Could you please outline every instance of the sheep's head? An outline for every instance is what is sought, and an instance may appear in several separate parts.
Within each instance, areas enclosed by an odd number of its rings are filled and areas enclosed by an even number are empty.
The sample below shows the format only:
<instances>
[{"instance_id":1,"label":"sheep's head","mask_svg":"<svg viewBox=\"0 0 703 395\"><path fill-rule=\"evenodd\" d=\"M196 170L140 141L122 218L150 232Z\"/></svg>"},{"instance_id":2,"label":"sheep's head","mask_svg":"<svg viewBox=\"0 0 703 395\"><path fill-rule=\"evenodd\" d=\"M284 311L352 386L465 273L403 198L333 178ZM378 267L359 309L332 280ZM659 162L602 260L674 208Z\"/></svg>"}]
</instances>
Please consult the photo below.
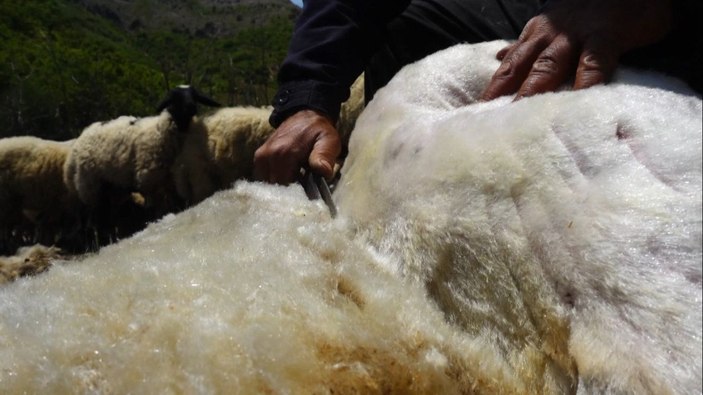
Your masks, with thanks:
<instances>
[{"instance_id":1,"label":"sheep's head","mask_svg":"<svg viewBox=\"0 0 703 395\"><path fill-rule=\"evenodd\" d=\"M193 116L197 114L197 103L199 103L214 107L222 106L218 102L198 92L194 87L186 85L182 85L171 90L157 108L159 113L166 109L170 114L180 131L186 131Z\"/></svg>"}]
</instances>

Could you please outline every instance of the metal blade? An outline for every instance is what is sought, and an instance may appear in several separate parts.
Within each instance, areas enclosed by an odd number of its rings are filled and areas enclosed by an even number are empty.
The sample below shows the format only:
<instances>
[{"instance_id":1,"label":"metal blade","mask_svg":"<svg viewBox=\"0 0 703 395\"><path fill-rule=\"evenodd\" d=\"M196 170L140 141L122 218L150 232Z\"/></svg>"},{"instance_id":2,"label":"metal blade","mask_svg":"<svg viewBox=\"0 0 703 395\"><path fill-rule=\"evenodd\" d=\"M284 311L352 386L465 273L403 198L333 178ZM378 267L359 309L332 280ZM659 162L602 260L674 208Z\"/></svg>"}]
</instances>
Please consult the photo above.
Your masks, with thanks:
<instances>
[{"instance_id":1,"label":"metal blade","mask_svg":"<svg viewBox=\"0 0 703 395\"><path fill-rule=\"evenodd\" d=\"M335 218L337 214L337 210L332 198L330 189L324 177L321 176L305 168L305 173L300 181L304 189L307 196L310 200L316 200L321 198L327 206L330 212L332 218Z\"/></svg>"}]
</instances>

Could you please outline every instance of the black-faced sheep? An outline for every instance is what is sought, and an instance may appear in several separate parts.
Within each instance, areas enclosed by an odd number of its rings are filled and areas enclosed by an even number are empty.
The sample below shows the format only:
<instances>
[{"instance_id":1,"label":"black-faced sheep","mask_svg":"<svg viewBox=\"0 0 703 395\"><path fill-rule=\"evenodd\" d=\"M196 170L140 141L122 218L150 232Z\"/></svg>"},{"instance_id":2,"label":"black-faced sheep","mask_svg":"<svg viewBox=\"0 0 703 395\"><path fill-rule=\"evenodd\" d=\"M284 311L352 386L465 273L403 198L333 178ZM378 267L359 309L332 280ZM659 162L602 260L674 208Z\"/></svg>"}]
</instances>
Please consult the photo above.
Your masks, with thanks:
<instances>
[{"instance_id":1,"label":"black-faced sheep","mask_svg":"<svg viewBox=\"0 0 703 395\"><path fill-rule=\"evenodd\" d=\"M74 141L61 142L51 141L29 136L5 138L0 141L0 244L8 244L0 249L4 252L11 251L26 239L52 245L62 233L73 231L78 226L80 205L78 198L64 182L63 173L64 166Z\"/></svg>"},{"instance_id":2,"label":"black-faced sheep","mask_svg":"<svg viewBox=\"0 0 703 395\"><path fill-rule=\"evenodd\" d=\"M197 113L197 104L199 103L214 107L222 106L214 100L202 94L193 87L188 85L182 85L175 88L169 92L164 100L157 106L157 112L161 113L163 110L167 110L171 115L180 131L186 131L192 119Z\"/></svg>"},{"instance_id":3,"label":"black-faced sheep","mask_svg":"<svg viewBox=\"0 0 703 395\"><path fill-rule=\"evenodd\" d=\"M175 185L180 197L190 204L199 202L218 190L229 187L236 179L251 179L253 172L253 156L256 149L273 133L274 129L267 121L272 109L269 107L226 107L192 123L181 152L174 162L172 170Z\"/></svg>"},{"instance_id":4,"label":"black-faced sheep","mask_svg":"<svg viewBox=\"0 0 703 395\"><path fill-rule=\"evenodd\" d=\"M84 130L74 143L64 168L64 177L66 184L86 206L82 228L88 233L81 237L89 250L111 243L123 237L170 212L182 209L182 204L177 200L170 174L170 167L181 146L184 133L179 132L175 123L168 112L164 111L160 115L142 118L123 116L104 123L96 122ZM132 197L135 192L144 198L144 204L134 204ZM128 218L125 225L123 219L124 213Z\"/></svg>"},{"instance_id":5,"label":"black-faced sheep","mask_svg":"<svg viewBox=\"0 0 703 395\"><path fill-rule=\"evenodd\" d=\"M253 179L253 161L254 153L275 130L268 122L272 107L256 107L242 106L223 108L202 118L194 121L186 135L182 151L174 162L172 171L176 188L180 197L190 204L199 202L218 190L230 187L238 179ZM339 118L336 126L344 147L346 147L357 118L364 108L364 79L362 74L351 87L349 100L342 104Z\"/></svg>"},{"instance_id":6,"label":"black-faced sheep","mask_svg":"<svg viewBox=\"0 0 703 395\"><path fill-rule=\"evenodd\" d=\"M66 165L65 174L67 184L73 187L82 201L91 206L96 206L104 193L104 188L126 192L139 192L145 197L147 205L165 201L172 195L170 168L182 145L183 137L197 111L197 103L219 106L217 102L199 93L195 88L188 86L181 86L172 90L158 106L159 115L139 119L129 116L123 116L110 121L93 123L77 138ZM172 207L165 207L164 212L169 211Z\"/></svg>"}]
</instances>

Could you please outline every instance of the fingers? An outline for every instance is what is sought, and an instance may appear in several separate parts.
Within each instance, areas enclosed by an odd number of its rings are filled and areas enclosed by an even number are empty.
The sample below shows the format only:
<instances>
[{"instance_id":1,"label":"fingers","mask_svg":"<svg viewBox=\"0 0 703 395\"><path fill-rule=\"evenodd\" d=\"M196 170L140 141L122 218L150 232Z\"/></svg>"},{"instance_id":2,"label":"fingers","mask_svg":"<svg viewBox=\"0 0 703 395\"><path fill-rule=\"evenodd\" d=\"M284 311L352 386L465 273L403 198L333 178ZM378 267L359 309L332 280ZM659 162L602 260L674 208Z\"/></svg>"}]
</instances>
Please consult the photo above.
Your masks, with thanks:
<instances>
[{"instance_id":1,"label":"fingers","mask_svg":"<svg viewBox=\"0 0 703 395\"><path fill-rule=\"evenodd\" d=\"M312 171L323 176L324 177L329 180L333 178L334 174L334 164L341 151L341 143L337 133L326 133L319 136L310 154L308 163Z\"/></svg>"},{"instance_id":2,"label":"fingers","mask_svg":"<svg viewBox=\"0 0 703 395\"><path fill-rule=\"evenodd\" d=\"M482 100L491 100L497 97L517 92L516 99L556 90L574 76L574 89L581 89L607 82L612 76L618 64L619 52L616 48L592 36L582 47L573 42L567 35L557 35L543 50L540 40L530 40L503 48L496 56L503 58L502 63L492 78L482 95Z\"/></svg>"},{"instance_id":3,"label":"fingers","mask_svg":"<svg viewBox=\"0 0 703 395\"><path fill-rule=\"evenodd\" d=\"M516 44L511 44L503 48L496 53L496 59L502 61L505 57L512 49Z\"/></svg>"},{"instance_id":4,"label":"fingers","mask_svg":"<svg viewBox=\"0 0 703 395\"><path fill-rule=\"evenodd\" d=\"M619 55L617 50L599 40L592 39L585 44L579 60L573 88L576 89L582 89L608 82L612 76L617 66Z\"/></svg>"},{"instance_id":5,"label":"fingers","mask_svg":"<svg viewBox=\"0 0 703 395\"><path fill-rule=\"evenodd\" d=\"M570 78L575 68L576 61L578 57L578 49L566 35L559 35L554 40L547 48L543 50L533 64L529 73L517 92L516 99L555 90Z\"/></svg>"},{"instance_id":6,"label":"fingers","mask_svg":"<svg viewBox=\"0 0 703 395\"><path fill-rule=\"evenodd\" d=\"M290 150L286 142L287 139L275 135L270 139L255 152L254 159L254 173L255 179L267 182L286 185L296 180L298 171L304 162L300 155L294 150Z\"/></svg>"},{"instance_id":7,"label":"fingers","mask_svg":"<svg viewBox=\"0 0 703 395\"><path fill-rule=\"evenodd\" d=\"M532 65L547 45L546 41L541 39L536 39L519 43L509 48L507 53L503 57L501 65L494 74L481 96L481 100L491 100L498 97L516 92L520 87L527 76L531 69Z\"/></svg>"},{"instance_id":8,"label":"fingers","mask_svg":"<svg viewBox=\"0 0 703 395\"><path fill-rule=\"evenodd\" d=\"M254 177L258 180L285 185L297 180L302 167L308 165L315 172L332 179L335 159L341 151L341 143L337 132L329 119L313 111L305 110L290 116L254 154Z\"/></svg>"}]
</instances>

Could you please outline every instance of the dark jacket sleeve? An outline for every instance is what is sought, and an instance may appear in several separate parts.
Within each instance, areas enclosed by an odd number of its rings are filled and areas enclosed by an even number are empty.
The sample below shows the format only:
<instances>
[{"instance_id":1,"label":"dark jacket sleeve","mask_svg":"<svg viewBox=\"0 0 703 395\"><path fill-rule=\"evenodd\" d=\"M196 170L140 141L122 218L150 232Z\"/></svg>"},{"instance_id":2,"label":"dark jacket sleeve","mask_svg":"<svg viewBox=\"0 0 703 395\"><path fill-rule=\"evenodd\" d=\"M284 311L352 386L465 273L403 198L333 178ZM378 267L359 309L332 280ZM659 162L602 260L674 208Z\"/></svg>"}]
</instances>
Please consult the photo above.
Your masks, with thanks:
<instances>
[{"instance_id":1,"label":"dark jacket sleeve","mask_svg":"<svg viewBox=\"0 0 703 395\"><path fill-rule=\"evenodd\" d=\"M297 19L293 36L289 45L288 54L281 66L278 76L279 88L273 102L274 109L269 121L275 128L292 114L303 109L312 109L322 112L335 121L338 117L341 103L349 97L349 87L362 72L369 58L378 47L386 24L392 18L400 13L411 0L305 0L301 15Z\"/></svg>"}]
</instances>

